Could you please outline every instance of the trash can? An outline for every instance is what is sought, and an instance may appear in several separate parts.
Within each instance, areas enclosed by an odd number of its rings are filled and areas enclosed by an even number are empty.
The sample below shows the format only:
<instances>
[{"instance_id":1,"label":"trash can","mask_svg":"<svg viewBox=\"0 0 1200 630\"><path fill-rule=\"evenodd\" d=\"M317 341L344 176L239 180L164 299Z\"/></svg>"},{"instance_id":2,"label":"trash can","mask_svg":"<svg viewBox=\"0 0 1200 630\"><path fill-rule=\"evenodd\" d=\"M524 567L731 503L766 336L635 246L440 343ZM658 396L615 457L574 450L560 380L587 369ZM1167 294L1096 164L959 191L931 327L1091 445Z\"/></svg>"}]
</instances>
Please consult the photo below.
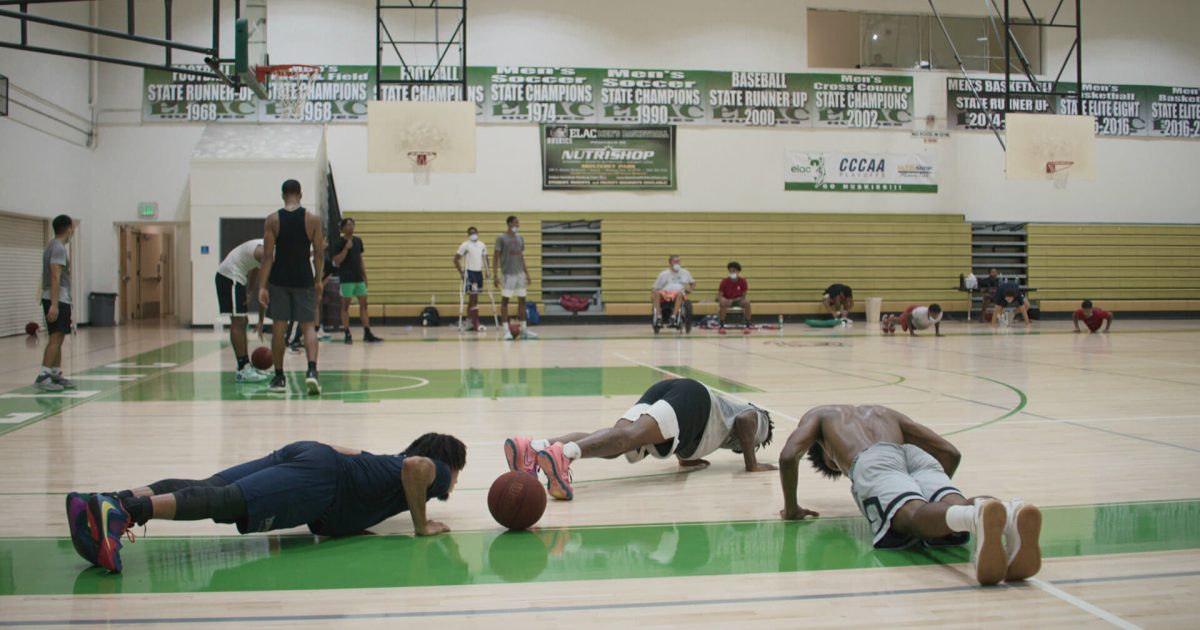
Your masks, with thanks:
<instances>
[{"instance_id":1,"label":"trash can","mask_svg":"<svg viewBox=\"0 0 1200 630\"><path fill-rule=\"evenodd\" d=\"M879 322L881 317L882 298L878 297L869 297L866 301L866 320L868 324Z\"/></svg>"},{"instance_id":2,"label":"trash can","mask_svg":"<svg viewBox=\"0 0 1200 630\"><path fill-rule=\"evenodd\" d=\"M115 306L117 297L117 293L101 293L93 292L89 294L89 321L91 326L98 327L111 327L115 325Z\"/></svg>"}]
</instances>

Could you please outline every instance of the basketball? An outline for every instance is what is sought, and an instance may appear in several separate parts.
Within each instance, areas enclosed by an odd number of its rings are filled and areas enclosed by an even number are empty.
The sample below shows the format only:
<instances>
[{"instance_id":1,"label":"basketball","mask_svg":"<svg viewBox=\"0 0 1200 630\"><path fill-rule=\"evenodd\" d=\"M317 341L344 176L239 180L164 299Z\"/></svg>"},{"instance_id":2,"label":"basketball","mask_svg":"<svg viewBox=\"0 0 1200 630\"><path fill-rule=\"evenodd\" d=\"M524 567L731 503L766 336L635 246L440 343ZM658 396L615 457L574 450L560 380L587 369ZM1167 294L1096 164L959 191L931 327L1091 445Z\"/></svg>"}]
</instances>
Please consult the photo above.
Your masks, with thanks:
<instances>
[{"instance_id":1,"label":"basketball","mask_svg":"<svg viewBox=\"0 0 1200 630\"><path fill-rule=\"evenodd\" d=\"M25 327L25 331L28 335L32 336L37 334L39 329L39 325L34 322L28 322Z\"/></svg>"},{"instance_id":2,"label":"basketball","mask_svg":"<svg viewBox=\"0 0 1200 630\"><path fill-rule=\"evenodd\" d=\"M267 370L273 367L273 354L270 348L264 346L260 346L254 350L251 356L251 362L254 367L260 370Z\"/></svg>"},{"instance_id":3,"label":"basketball","mask_svg":"<svg viewBox=\"0 0 1200 630\"><path fill-rule=\"evenodd\" d=\"M491 485L488 495L488 505L490 513L499 524L510 530L524 530L537 523L545 511L547 500L547 494L536 477L526 472L512 471L499 476Z\"/></svg>"},{"instance_id":4,"label":"basketball","mask_svg":"<svg viewBox=\"0 0 1200 630\"><path fill-rule=\"evenodd\" d=\"M513 338L519 338L522 334L520 322L509 322L508 328L510 333Z\"/></svg>"}]
</instances>

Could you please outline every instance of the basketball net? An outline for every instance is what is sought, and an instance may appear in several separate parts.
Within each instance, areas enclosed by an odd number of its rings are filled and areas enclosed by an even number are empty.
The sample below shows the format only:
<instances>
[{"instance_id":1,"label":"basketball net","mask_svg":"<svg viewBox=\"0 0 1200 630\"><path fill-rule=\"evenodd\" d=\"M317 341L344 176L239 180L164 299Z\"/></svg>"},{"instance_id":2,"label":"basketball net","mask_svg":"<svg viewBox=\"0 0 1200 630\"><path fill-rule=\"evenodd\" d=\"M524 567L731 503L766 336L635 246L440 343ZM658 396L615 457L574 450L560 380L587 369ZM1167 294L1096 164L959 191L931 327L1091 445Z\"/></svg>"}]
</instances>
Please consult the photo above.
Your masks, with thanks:
<instances>
[{"instance_id":1,"label":"basketball net","mask_svg":"<svg viewBox=\"0 0 1200 630\"><path fill-rule=\"evenodd\" d=\"M1046 172L1052 177L1056 189L1064 189L1068 186L1069 170L1074 163L1073 161L1050 161L1046 163Z\"/></svg>"},{"instance_id":2,"label":"basketball net","mask_svg":"<svg viewBox=\"0 0 1200 630\"><path fill-rule=\"evenodd\" d=\"M304 107L312 93L316 81L322 71L319 66L303 65L279 65L277 66L261 66L254 68L260 82L264 82L270 76L270 94L274 99L276 106L276 113L281 117L300 120L303 116Z\"/></svg>"},{"instance_id":3,"label":"basketball net","mask_svg":"<svg viewBox=\"0 0 1200 630\"><path fill-rule=\"evenodd\" d=\"M437 157L437 153L433 151L409 151L407 155L413 165L413 179L415 185L428 185L430 180L430 175L432 163Z\"/></svg>"}]
</instances>

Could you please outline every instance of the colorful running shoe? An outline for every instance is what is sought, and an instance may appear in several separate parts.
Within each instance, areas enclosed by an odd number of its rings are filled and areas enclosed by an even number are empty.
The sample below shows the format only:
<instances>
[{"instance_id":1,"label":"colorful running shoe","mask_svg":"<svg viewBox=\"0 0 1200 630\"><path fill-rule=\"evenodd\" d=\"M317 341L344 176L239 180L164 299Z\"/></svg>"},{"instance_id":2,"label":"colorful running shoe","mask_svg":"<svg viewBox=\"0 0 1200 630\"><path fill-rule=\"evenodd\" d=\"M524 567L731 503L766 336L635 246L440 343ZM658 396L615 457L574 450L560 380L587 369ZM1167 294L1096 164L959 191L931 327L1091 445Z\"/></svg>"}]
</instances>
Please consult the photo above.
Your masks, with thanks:
<instances>
[{"instance_id":1,"label":"colorful running shoe","mask_svg":"<svg viewBox=\"0 0 1200 630\"><path fill-rule=\"evenodd\" d=\"M75 551L84 559L93 565L98 565L97 539L95 523L91 520L88 509L88 504L92 497L90 493L82 493L71 492L66 497L66 512L71 538Z\"/></svg>"},{"instance_id":2,"label":"colorful running shoe","mask_svg":"<svg viewBox=\"0 0 1200 630\"><path fill-rule=\"evenodd\" d=\"M119 553L122 546L122 539L126 534L132 523L130 516L123 508L119 499L111 495L95 494L88 503L89 518L97 525L98 539L98 564L113 573L121 573L122 565Z\"/></svg>"},{"instance_id":3,"label":"colorful running shoe","mask_svg":"<svg viewBox=\"0 0 1200 630\"><path fill-rule=\"evenodd\" d=\"M570 460L564 455L562 443L555 443L546 449L539 452L537 458L538 467L547 475L547 488L550 495L559 500L571 500L573 496L573 490L571 485Z\"/></svg>"},{"instance_id":4,"label":"colorful running shoe","mask_svg":"<svg viewBox=\"0 0 1200 630\"><path fill-rule=\"evenodd\" d=\"M530 473L536 477L538 468L537 459L537 453L532 447L530 438L516 437L506 439L504 446L505 457L510 471L518 471Z\"/></svg>"}]
</instances>

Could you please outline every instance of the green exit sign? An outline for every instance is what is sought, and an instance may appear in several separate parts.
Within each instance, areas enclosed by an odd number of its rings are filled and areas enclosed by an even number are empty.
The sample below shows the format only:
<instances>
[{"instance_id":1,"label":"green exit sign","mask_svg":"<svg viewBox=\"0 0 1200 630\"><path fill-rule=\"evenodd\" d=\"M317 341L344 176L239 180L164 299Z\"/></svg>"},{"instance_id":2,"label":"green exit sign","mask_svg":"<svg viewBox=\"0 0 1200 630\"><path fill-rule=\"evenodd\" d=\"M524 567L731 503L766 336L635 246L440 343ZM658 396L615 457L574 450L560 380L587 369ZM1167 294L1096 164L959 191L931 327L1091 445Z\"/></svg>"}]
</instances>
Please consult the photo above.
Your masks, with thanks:
<instances>
[{"instance_id":1,"label":"green exit sign","mask_svg":"<svg viewBox=\"0 0 1200 630\"><path fill-rule=\"evenodd\" d=\"M139 210L139 216L142 218L154 218L157 216L158 204L154 202L144 202L139 204L138 208Z\"/></svg>"}]
</instances>

